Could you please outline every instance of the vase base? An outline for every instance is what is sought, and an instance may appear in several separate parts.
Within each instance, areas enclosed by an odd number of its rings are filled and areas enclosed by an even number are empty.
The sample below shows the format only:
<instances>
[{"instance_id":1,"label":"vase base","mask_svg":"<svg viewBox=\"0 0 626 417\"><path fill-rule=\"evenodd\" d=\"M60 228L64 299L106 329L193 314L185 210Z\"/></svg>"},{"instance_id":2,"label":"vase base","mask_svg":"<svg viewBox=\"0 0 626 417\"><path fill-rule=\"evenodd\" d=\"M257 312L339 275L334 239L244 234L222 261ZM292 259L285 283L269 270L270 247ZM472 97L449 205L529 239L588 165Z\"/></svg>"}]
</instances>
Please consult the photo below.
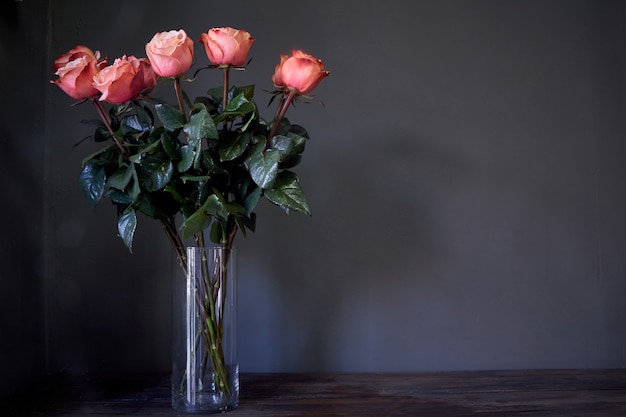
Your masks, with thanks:
<instances>
[{"instance_id":1,"label":"vase base","mask_svg":"<svg viewBox=\"0 0 626 417\"><path fill-rule=\"evenodd\" d=\"M227 369L226 375L228 384L228 392L220 392L212 382L216 376L211 372L204 373L204 377L198 380L185 378L189 373L174 372L172 382L172 408L181 414L211 414L222 413L233 410L238 407L239 399L239 370L237 365L225 368Z\"/></svg>"},{"instance_id":2,"label":"vase base","mask_svg":"<svg viewBox=\"0 0 626 417\"><path fill-rule=\"evenodd\" d=\"M206 399L209 404L204 405L202 404L196 405L192 405L186 404L186 402L182 400L177 404L172 405L173 410L177 412L182 414L199 415L203 415L223 413L234 410L238 407L238 403L230 403L221 405L218 403L214 402L210 399Z\"/></svg>"},{"instance_id":3,"label":"vase base","mask_svg":"<svg viewBox=\"0 0 626 417\"><path fill-rule=\"evenodd\" d=\"M193 400L193 403L187 399L180 396L176 397L173 397L172 408L179 413L190 414L213 414L222 413L233 410L238 407L238 398L220 396L215 394L207 393L197 394Z\"/></svg>"}]
</instances>

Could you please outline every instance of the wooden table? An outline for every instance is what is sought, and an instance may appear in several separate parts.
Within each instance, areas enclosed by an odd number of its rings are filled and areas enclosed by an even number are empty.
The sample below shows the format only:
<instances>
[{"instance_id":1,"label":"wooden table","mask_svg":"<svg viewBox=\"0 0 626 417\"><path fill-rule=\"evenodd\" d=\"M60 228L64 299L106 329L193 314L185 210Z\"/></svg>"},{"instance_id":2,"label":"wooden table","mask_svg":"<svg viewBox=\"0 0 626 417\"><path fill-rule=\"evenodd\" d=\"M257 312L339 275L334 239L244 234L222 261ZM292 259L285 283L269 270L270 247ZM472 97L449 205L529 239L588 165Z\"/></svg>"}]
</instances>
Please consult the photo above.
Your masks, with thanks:
<instances>
[{"instance_id":1,"label":"wooden table","mask_svg":"<svg viewBox=\"0 0 626 417\"><path fill-rule=\"evenodd\" d=\"M626 369L615 370L562 370L502 371L377 374L242 374L241 379L241 394L239 408L226 414L232 416L403 416L445 417L460 416L553 416L574 417L578 416L626 417ZM33 387L24 394L0 403L0 416L7 417L53 416L57 417L112 416L178 416L170 407L169 379L167 375L140 375L119 377L52 377Z\"/></svg>"}]
</instances>

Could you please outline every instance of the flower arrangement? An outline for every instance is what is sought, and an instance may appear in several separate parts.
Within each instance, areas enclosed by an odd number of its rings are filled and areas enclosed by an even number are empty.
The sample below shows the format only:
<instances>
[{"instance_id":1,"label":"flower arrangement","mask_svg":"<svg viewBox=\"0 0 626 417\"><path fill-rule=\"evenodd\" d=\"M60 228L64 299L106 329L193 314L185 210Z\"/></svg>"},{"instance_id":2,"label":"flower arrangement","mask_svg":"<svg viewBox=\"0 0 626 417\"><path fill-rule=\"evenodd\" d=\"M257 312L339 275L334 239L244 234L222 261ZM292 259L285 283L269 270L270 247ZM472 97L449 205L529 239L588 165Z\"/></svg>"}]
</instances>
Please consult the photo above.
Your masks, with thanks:
<instances>
[{"instance_id":1,"label":"flower arrangement","mask_svg":"<svg viewBox=\"0 0 626 417\"><path fill-rule=\"evenodd\" d=\"M185 241L192 240L195 246L207 246L208 241L227 249L232 247L237 234L255 230L256 219L255 208L263 197L287 211L311 214L298 178L293 169L300 161L309 135L303 127L292 123L284 116L295 101L305 98L328 74L321 60L299 50L281 56L272 77L276 90L271 94L270 105L277 99L277 107L271 121L264 121L254 100L255 85L237 86L230 84L231 70L240 71L246 69L249 50L256 40L247 32L226 27L211 29L200 37L209 62L190 77L186 75L194 63L194 42L183 29L158 33L145 45L146 59L123 55L111 64L97 52L79 45L55 59L53 69L58 78L52 81L68 95L81 103L91 101L100 119L91 138L104 147L83 159L78 186L91 206L95 207L105 197L116 207L118 216L118 234L131 252L139 212L160 222L178 257L181 268L186 269ZM223 85L208 90L208 94L191 101L182 89L182 83L197 81L201 70L213 69L222 71ZM202 310L206 316L204 335L213 345L220 342L220 315L207 305ZM177 103L172 105L150 95L159 80L173 84ZM207 350L205 354L210 358L216 371L217 384L222 386L219 355ZM216 292L209 291L206 297L211 299Z\"/></svg>"}]
</instances>

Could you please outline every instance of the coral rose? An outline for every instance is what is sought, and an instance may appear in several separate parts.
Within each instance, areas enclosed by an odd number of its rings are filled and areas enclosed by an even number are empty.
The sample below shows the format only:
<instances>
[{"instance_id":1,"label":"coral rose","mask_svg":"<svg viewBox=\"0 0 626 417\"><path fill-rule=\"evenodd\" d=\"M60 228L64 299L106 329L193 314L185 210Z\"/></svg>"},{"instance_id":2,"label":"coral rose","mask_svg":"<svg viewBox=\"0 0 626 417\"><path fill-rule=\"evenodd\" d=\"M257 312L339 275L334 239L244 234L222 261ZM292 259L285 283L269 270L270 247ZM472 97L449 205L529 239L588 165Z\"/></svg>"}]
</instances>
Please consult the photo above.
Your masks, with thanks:
<instances>
[{"instance_id":1,"label":"coral rose","mask_svg":"<svg viewBox=\"0 0 626 417\"><path fill-rule=\"evenodd\" d=\"M273 82L279 89L288 90L294 90L301 94L306 94L313 90L324 77L328 76L330 72L324 70L324 66L321 60L314 57L299 50L294 50L291 57L285 55L281 55L281 61L276 67L274 74L272 78Z\"/></svg>"},{"instance_id":2,"label":"coral rose","mask_svg":"<svg viewBox=\"0 0 626 417\"><path fill-rule=\"evenodd\" d=\"M155 73L163 77L175 77L184 74L192 66L194 55L193 40L187 36L186 32L182 29L177 31L173 30L166 32L162 32L155 34L149 43L145 47L146 52Z\"/></svg>"},{"instance_id":3,"label":"coral rose","mask_svg":"<svg viewBox=\"0 0 626 417\"><path fill-rule=\"evenodd\" d=\"M148 92L152 90L156 83L156 76L153 71L148 60L144 58L140 59L133 56L125 57L117 58L112 65L106 67L99 72L93 79L94 85L102 94L100 101L106 101L112 104L120 104L130 100L143 92Z\"/></svg>"},{"instance_id":4,"label":"coral rose","mask_svg":"<svg viewBox=\"0 0 626 417\"><path fill-rule=\"evenodd\" d=\"M54 62L53 69L59 78L50 82L57 85L67 94L71 97L77 100L81 100L92 97L98 94L98 90L92 85L94 75L98 73L102 67L106 65L106 60L100 58L100 52L94 52L86 46L78 45L66 53L58 57Z\"/></svg>"},{"instance_id":5,"label":"coral rose","mask_svg":"<svg viewBox=\"0 0 626 417\"><path fill-rule=\"evenodd\" d=\"M228 27L210 29L207 33L203 33L199 42L204 44L206 53L209 60L214 64L219 66L224 65L239 67L243 66L246 62L247 55L252 44L255 40L247 31L235 29Z\"/></svg>"},{"instance_id":6,"label":"coral rose","mask_svg":"<svg viewBox=\"0 0 626 417\"><path fill-rule=\"evenodd\" d=\"M138 82L140 86L140 93L147 94L151 92L155 87L158 76L154 71L152 66L150 62L147 58L136 58L133 56L131 56L127 59L132 63L136 70L136 82Z\"/></svg>"}]
</instances>

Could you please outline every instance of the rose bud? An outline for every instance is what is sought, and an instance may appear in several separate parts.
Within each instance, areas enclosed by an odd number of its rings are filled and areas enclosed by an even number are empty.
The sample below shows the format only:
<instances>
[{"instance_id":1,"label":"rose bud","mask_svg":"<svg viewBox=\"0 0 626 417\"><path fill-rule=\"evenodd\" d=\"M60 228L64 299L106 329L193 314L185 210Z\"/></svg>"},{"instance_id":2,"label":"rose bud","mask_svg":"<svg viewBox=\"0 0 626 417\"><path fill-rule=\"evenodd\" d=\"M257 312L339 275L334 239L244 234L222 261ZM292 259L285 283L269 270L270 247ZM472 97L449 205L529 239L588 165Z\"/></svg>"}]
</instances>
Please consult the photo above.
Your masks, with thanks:
<instances>
[{"instance_id":1,"label":"rose bud","mask_svg":"<svg viewBox=\"0 0 626 417\"><path fill-rule=\"evenodd\" d=\"M281 55L281 61L276 67L272 80L276 87L285 90L294 90L301 94L306 94L313 90L324 77L328 76L330 72L324 70L324 66L321 60L314 57L299 50L294 50L291 57L285 55Z\"/></svg>"},{"instance_id":2,"label":"rose bud","mask_svg":"<svg viewBox=\"0 0 626 417\"><path fill-rule=\"evenodd\" d=\"M166 32L161 32L154 35L150 42L146 45L145 49L153 69L156 74L163 77L175 77L184 74L192 65L194 56L193 41L187 35L183 29L177 31L173 30Z\"/></svg>"},{"instance_id":3,"label":"rose bud","mask_svg":"<svg viewBox=\"0 0 626 417\"><path fill-rule=\"evenodd\" d=\"M93 79L94 85L102 94L99 101L106 101L112 104L121 104L134 98L142 92L149 91L153 88L156 83L156 79L146 59L138 59L134 56L117 58L113 64L102 69Z\"/></svg>"},{"instance_id":4,"label":"rose bud","mask_svg":"<svg viewBox=\"0 0 626 417\"><path fill-rule=\"evenodd\" d=\"M199 42L204 44L206 53L209 60L214 64L220 66L230 66L241 67L245 65L248 52L250 48L255 40L247 31L235 29L228 27L210 29L207 33L203 33Z\"/></svg>"},{"instance_id":5,"label":"rose bud","mask_svg":"<svg viewBox=\"0 0 626 417\"><path fill-rule=\"evenodd\" d=\"M90 49L81 45L79 45L57 58L54 63L53 69L59 78L50 82L57 85L67 94L71 97L77 100L81 100L92 97L98 94L98 90L94 88L92 84L94 75L99 72L102 67L106 65L106 60L100 58L100 52L95 53Z\"/></svg>"}]
</instances>

